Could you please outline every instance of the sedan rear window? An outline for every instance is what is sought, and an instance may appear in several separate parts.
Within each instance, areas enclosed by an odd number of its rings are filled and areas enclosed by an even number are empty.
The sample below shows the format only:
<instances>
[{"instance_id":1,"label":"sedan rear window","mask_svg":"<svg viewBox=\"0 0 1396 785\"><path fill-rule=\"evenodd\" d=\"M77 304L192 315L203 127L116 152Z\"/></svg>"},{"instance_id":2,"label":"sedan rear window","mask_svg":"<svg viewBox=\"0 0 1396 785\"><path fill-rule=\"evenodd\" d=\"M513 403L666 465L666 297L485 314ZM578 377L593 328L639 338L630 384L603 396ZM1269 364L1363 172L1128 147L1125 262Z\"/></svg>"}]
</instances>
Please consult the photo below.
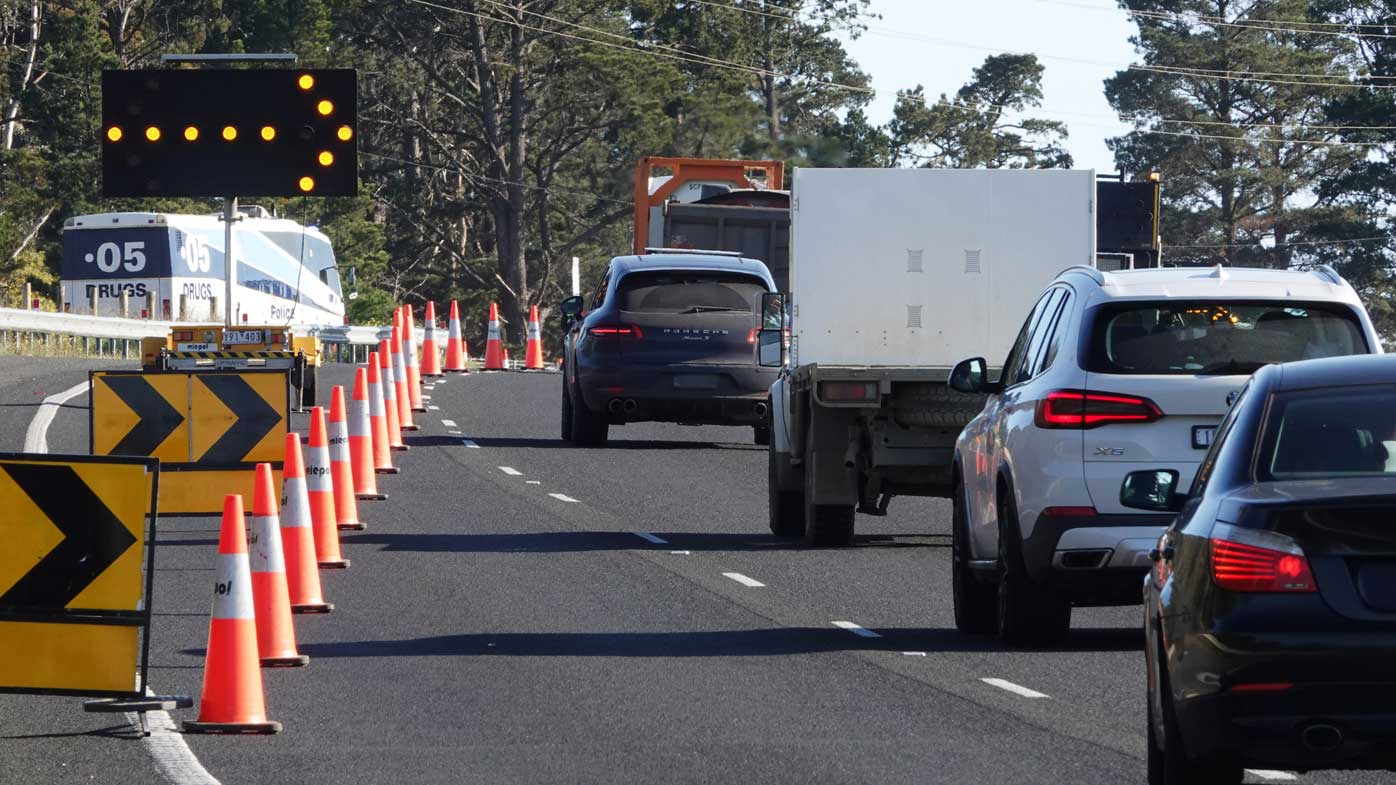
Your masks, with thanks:
<instances>
[{"instance_id":1,"label":"sedan rear window","mask_svg":"<svg viewBox=\"0 0 1396 785\"><path fill-rule=\"evenodd\" d=\"M1173 301L1119 304L1102 309L1094 323L1089 362L1092 372L1118 374L1209 374L1248 375L1267 364L1344 355L1368 353L1360 326L1352 311L1341 306L1279 302Z\"/></svg>"},{"instance_id":2,"label":"sedan rear window","mask_svg":"<svg viewBox=\"0 0 1396 785\"><path fill-rule=\"evenodd\" d=\"M1259 466L1261 478L1278 480L1391 475L1396 474L1396 387L1352 387L1314 390L1276 395L1271 410Z\"/></svg>"},{"instance_id":3,"label":"sedan rear window","mask_svg":"<svg viewBox=\"0 0 1396 785\"><path fill-rule=\"evenodd\" d=\"M768 290L763 279L744 274L715 271L642 271L629 273L618 283L617 290L620 309L624 311L654 313L755 312L761 294Z\"/></svg>"}]
</instances>

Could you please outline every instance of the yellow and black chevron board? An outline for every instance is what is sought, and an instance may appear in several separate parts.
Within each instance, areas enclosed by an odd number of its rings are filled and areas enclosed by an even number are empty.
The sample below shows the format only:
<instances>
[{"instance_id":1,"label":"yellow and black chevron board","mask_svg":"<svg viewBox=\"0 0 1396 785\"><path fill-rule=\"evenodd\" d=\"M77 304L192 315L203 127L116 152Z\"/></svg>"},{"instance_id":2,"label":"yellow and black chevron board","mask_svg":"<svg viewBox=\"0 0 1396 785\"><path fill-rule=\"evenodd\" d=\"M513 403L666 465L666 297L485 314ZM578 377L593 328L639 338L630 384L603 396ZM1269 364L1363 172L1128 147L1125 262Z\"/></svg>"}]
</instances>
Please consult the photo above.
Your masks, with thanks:
<instances>
[{"instance_id":1,"label":"yellow and black chevron board","mask_svg":"<svg viewBox=\"0 0 1396 785\"><path fill-rule=\"evenodd\" d=\"M0 454L0 504L6 512L0 523L0 635L0 691L126 697L139 695L146 680L150 616L149 589L153 570L151 542L157 507L160 463L151 458Z\"/></svg>"},{"instance_id":2,"label":"yellow and black chevron board","mask_svg":"<svg viewBox=\"0 0 1396 785\"><path fill-rule=\"evenodd\" d=\"M227 493L252 494L254 464L267 461L279 470L283 456L285 436L289 428L290 403L287 370L157 371L96 371L91 373L90 451L95 455L126 455L158 458L165 473L161 489L161 510L166 515L217 514Z\"/></svg>"}]
</instances>

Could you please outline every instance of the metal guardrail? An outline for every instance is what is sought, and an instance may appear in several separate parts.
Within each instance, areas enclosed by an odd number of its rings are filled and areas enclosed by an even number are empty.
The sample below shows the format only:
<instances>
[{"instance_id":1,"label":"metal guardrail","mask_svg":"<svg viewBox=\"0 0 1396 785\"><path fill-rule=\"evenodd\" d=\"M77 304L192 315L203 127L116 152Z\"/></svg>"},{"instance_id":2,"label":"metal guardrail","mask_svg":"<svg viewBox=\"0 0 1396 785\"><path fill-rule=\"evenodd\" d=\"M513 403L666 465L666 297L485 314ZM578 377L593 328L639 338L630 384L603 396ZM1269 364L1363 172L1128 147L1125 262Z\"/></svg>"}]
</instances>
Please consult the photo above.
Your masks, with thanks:
<instances>
[{"instance_id":1,"label":"metal guardrail","mask_svg":"<svg viewBox=\"0 0 1396 785\"><path fill-rule=\"evenodd\" d=\"M0 348L26 354L78 354L129 358L139 355L139 341L147 337L159 337L167 334L173 323L165 321L95 316L0 307Z\"/></svg>"}]
</instances>

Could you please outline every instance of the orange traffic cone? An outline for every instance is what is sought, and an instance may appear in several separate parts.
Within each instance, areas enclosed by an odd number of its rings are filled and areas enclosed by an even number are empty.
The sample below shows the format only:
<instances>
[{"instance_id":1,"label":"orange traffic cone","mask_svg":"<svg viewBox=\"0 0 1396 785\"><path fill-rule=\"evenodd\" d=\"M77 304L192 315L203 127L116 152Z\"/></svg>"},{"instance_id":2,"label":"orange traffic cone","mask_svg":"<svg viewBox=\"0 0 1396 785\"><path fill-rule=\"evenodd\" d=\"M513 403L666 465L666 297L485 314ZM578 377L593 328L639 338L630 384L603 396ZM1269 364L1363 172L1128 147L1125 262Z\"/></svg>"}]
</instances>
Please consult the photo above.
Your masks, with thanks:
<instances>
[{"instance_id":1,"label":"orange traffic cone","mask_svg":"<svg viewBox=\"0 0 1396 785\"><path fill-rule=\"evenodd\" d=\"M401 327L394 326L390 347L400 427L402 431L414 431L418 429L413 420L409 389L408 377L405 362Z\"/></svg>"},{"instance_id":2,"label":"orange traffic cone","mask_svg":"<svg viewBox=\"0 0 1396 785\"><path fill-rule=\"evenodd\" d=\"M340 531L365 529L367 525L359 521L353 475L343 386L334 386L332 391L329 421L329 445L331 476L333 483L337 527Z\"/></svg>"},{"instance_id":3,"label":"orange traffic cone","mask_svg":"<svg viewBox=\"0 0 1396 785\"><path fill-rule=\"evenodd\" d=\"M340 549L335 506L335 493L333 485L326 426L323 408L318 406L311 409L309 438L305 453L306 484L313 528L317 562L319 567L325 569L342 569L350 566L349 560L343 558Z\"/></svg>"},{"instance_id":4,"label":"orange traffic cone","mask_svg":"<svg viewBox=\"0 0 1396 785\"><path fill-rule=\"evenodd\" d=\"M543 352L541 342L541 336L537 305L531 305L530 314L527 326L527 337L525 367L527 369L540 370L544 368Z\"/></svg>"},{"instance_id":5,"label":"orange traffic cone","mask_svg":"<svg viewBox=\"0 0 1396 785\"><path fill-rule=\"evenodd\" d=\"M267 720L261 674L258 665L258 641L241 495L231 494L225 497L219 543L212 615L210 622L200 709L198 720L184 723L184 733L274 734L280 732L281 724Z\"/></svg>"},{"instance_id":6,"label":"orange traffic cone","mask_svg":"<svg viewBox=\"0 0 1396 785\"><path fill-rule=\"evenodd\" d=\"M282 543L285 555L287 580L292 612L297 614L326 613L333 611L334 605L324 601L316 560L316 551L300 435L294 432L287 432L284 458L280 522Z\"/></svg>"},{"instance_id":7,"label":"orange traffic cone","mask_svg":"<svg viewBox=\"0 0 1396 785\"><path fill-rule=\"evenodd\" d=\"M380 366L380 387L383 397L387 428L388 442L392 450L405 451L409 448L402 442L400 422L400 411L397 400L397 387L394 377L389 341L382 340L378 351Z\"/></svg>"},{"instance_id":8,"label":"orange traffic cone","mask_svg":"<svg viewBox=\"0 0 1396 785\"><path fill-rule=\"evenodd\" d=\"M399 471L391 462L391 440L386 413L388 409L384 396L379 352L370 352L367 372L368 392L370 407L370 424L375 474L395 474Z\"/></svg>"},{"instance_id":9,"label":"orange traffic cone","mask_svg":"<svg viewBox=\"0 0 1396 785\"><path fill-rule=\"evenodd\" d=\"M379 492L376 484L373 441L370 413L372 406L369 399L369 386L367 372L364 368L356 368L348 428L348 441L353 479L354 495L361 500L387 500L387 495Z\"/></svg>"},{"instance_id":10,"label":"orange traffic cone","mask_svg":"<svg viewBox=\"0 0 1396 785\"><path fill-rule=\"evenodd\" d=\"M309 658L297 652L281 536L278 509L270 463L258 463L255 468L255 478L253 512L249 520L248 545L260 662L263 667L296 667L308 665Z\"/></svg>"},{"instance_id":11,"label":"orange traffic cone","mask_svg":"<svg viewBox=\"0 0 1396 785\"><path fill-rule=\"evenodd\" d=\"M468 349L462 335L459 314L458 303L452 299L449 314L448 329L445 357L444 371L467 373L466 363L468 359Z\"/></svg>"},{"instance_id":12,"label":"orange traffic cone","mask_svg":"<svg viewBox=\"0 0 1396 785\"><path fill-rule=\"evenodd\" d=\"M485 370L499 370L505 367L506 353L501 340L498 310L497 304L492 302L490 308L488 325L486 350L484 366Z\"/></svg>"},{"instance_id":13,"label":"orange traffic cone","mask_svg":"<svg viewBox=\"0 0 1396 785\"><path fill-rule=\"evenodd\" d=\"M402 305L403 315L402 350L407 374L407 387L412 411L421 412L427 411L423 402L422 395L421 370L419 366L414 319L414 314L411 305Z\"/></svg>"},{"instance_id":14,"label":"orange traffic cone","mask_svg":"<svg viewBox=\"0 0 1396 785\"><path fill-rule=\"evenodd\" d=\"M440 359L440 348L437 343L436 332L436 315L433 301L428 301L425 308L424 333L420 373L425 376L438 377L443 375Z\"/></svg>"}]
</instances>

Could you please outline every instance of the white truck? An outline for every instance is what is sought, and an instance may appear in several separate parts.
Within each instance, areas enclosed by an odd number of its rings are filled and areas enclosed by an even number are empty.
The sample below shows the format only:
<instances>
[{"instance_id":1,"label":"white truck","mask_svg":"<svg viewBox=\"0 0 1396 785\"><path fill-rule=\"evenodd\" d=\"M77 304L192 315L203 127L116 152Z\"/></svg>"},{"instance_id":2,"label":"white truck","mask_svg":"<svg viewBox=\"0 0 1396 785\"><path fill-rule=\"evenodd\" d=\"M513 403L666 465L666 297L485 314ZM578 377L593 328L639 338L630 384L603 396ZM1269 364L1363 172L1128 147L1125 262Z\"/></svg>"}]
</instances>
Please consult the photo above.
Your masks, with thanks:
<instances>
[{"instance_id":1,"label":"white truck","mask_svg":"<svg viewBox=\"0 0 1396 785\"><path fill-rule=\"evenodd\" d=\"M1095 262L1095 174L1087 170L799 169L792 180L791 292L765 295L757 349L759 363L783 368L771 390L772 430L769 451L769 525L777 536L804 536L811 546L842 546L853 541L855 511L883 516L893 495L949 496L954 439L983 406L983 398L952 392L945 383L954 364L966 356L1005 357L1036 297L1062 268Z\"/></svg>"}]
</instances>

